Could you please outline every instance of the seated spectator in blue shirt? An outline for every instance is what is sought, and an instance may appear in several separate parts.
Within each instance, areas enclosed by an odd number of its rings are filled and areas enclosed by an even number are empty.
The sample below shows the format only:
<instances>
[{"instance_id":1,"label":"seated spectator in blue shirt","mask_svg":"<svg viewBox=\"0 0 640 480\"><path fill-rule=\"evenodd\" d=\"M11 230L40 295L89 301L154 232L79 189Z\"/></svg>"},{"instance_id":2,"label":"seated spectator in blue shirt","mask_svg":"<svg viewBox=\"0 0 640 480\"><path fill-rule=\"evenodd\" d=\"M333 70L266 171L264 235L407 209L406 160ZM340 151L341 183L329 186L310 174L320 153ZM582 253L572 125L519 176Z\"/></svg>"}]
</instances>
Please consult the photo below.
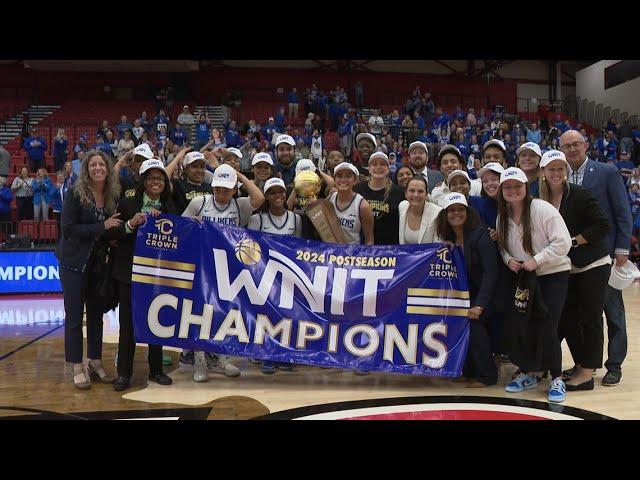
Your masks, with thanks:
<instances>
[{"instance_id":1,"label":"seated spectator in blue shirt","mask_svg":"<svg viewBox=\"0 0 640 480\"><path fill-rule=\"evenodd\" d=\"M91 149L96 150L103 151L110 159L111 155L111 146L107 143L104 140L102 136L98 135L96 137L96 144Z\"/></svg>"},{"instance_id":2,"label":"seated spectator in blue shirt","mask_svg":"<svg viewBox=\"0 0 640 480\"><path fill-rule=\"evenodd\" d=\"M531 128L527 130L526 139L529 143L530 142L536 143L540 145L541 139L542 141L542 136L540 131L537 127L536 123L532 123Z\"/></svg>"},{"instance_id":3,"label":"seated spectator in blue shirt","mask_svg":"<svg viewBox=\"0 0 640 480\"><path fill-rule=\"evenodd\" d=\"M628 173L635 168L635 165L631 162L630 158L630 152L622 151L618 160L615 165L618 170L622 170L625 169L630 171Z\"/></svg>"},{"instance_id":4,"label":"seated spectator in blue shirt","mask_svg":"<svg viewBox=\"0 0 640 480\"><path fill-rule=\"evenodd\" d=\"M162 125L160 131L156 136L156 146L158 150L163 150L168 139L167 132L166 128Z\"/></svg>"},{"instance_id":5,"label":"seated spectator in blue shirt","mask_svg":"<svg viewBox=\"0 0 640 480\"><path fill-rule=\"evenodd\" d=\"M126 130L130 130L133 128L132 124L128 122L127 118L124 114L121 118L120 124L119 122L116 126L116 127L118 134L118 139L123 139L124 137L124 133Z\"/></svg>"},{"instance_id":6,"label":"seated spectator in blue shirt","mask_svg":"<svg viewBox=\"0 0 640 480\"><path fill-rule=\"evenodd\" d=\"M152 121L148 118L147 113L146 111L143 111L140 118L137 120L141 123L140 124L144 129L147 133L151 133L151 132L153 125Z\"/></svg>"},{"instance_id":7,"label":"seated spectator in blue shirt","mask_svg":"<svg viewBox=\"0 0 640 480\"><path fill-rule=\"evenodd\" d=\"M429 143L429 131L426 127L425 129L421 131L420 136L419 134L416 138L416 141L419 141L426 144L427 143Z\"/></svg>"},{"instance_id":8,"label":"seated spectator in blue shirt","mask_svg":"<svg viewBox=\"0 0 640 480\"><path fill-rule=\"evenodd\" d=\"M188 144L189 142L188 133L183 129L180 123L177 123L175 128L174 128L171 136L171 140L177 145L181 148L185 143Z\"/></svg>"},{"instance_id":9,"label":"seated spectator in blue shirt","mask_svg":"<svg viewBox=\"0 0 640 480\"><path fill-rule=\"evenodd\" d=\"M266 139L270 143L272 142L273 136L275 132L281 133L280 129L275 123L274 117L269 117L268 124L263 126L261 131L262 137Z\"/></svg>"},{"instance_id":10,"label":"seated spectator in blue shirt","mask_svg":"<svg viewBox=\"0 0 640 480\"><path fill-rule=\"evenodd\" d=\"M609 132L607 142L605 149L606 160L613 160L615 161L617 157L617 153L618 143L613 134L613 132Z\"/></svg>"},{"instance_id":11,"label":"seated spectator in blue shirt","mask_svg":"<svg viewBox=\"0 0 640 480\"><path fill-rule=\"evenodd\" d=\"M225 133L225 142L227 147L232 147L236 148L242 145L241 138L240 134L237 129L237 124L235 120L232 120L229 125Z\"/></svg>"},{"instance_id":12,"label":"seated spectator in blue shirt","mask_svg":"<svg viewBox=\"0 0 640 480\"><path fill-rule=\"evenodd\" d=\"M459 104L456 108L454 115L455 120L460 122L464 122L466 118L466 116L462 110L461 106Z\"/></svg>"}]
</instances>

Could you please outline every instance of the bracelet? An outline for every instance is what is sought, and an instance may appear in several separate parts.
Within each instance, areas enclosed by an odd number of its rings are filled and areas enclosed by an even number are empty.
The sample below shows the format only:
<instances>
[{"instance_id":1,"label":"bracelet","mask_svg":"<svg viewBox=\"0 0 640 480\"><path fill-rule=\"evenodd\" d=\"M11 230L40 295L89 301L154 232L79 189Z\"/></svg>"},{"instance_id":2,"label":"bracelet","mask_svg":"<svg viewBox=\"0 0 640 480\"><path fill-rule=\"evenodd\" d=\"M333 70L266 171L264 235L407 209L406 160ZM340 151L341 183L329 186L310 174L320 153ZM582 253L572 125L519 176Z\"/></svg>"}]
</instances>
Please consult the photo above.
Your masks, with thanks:
<instances>
[{"instance_id":1,"label":"bracelet","mask_svg":"<svg viewBox=\"0 0 640 480\"><path fill-rule=\"evenodd\" d=\"M126 224L129 228L130 230L134 230L134 227L131 226L130 221L129 219L126 223Z\"/></svg>"}]
</instances>

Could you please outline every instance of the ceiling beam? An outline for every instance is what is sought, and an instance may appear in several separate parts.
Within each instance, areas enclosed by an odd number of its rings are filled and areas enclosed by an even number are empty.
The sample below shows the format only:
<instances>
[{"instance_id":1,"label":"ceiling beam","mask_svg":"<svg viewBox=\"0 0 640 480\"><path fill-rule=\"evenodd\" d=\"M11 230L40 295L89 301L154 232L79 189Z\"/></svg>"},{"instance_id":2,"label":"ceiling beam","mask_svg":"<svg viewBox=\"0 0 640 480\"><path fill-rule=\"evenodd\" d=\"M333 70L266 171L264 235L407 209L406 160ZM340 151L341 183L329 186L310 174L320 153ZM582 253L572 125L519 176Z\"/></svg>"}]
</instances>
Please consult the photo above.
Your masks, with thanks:
<instances>
[{"instance_id":1,"label":"ceiling beam","mask_svg":"<svg viewBox=\"0 0 640 480\"><path fill-rule=\"evenodd\" d=\"M434 60L435 62L444 67L450 71L454 74L458 74L462 72L459 72L444 62L440 60Z\"/></svg>"},{"instance_id":2,"label":"ceiling beam","mask_svg":"<svg viewBox=\"0 0 640 480\"><path fill-rule=\"evenodd\" d=\"M475 72L470 78L475 78L491 73L500 79L503 79L500 75L496 73L496 69L506 65L513 62L512 60L484 60L485 64L485 67Z\"/></svg>"}]
</instances>

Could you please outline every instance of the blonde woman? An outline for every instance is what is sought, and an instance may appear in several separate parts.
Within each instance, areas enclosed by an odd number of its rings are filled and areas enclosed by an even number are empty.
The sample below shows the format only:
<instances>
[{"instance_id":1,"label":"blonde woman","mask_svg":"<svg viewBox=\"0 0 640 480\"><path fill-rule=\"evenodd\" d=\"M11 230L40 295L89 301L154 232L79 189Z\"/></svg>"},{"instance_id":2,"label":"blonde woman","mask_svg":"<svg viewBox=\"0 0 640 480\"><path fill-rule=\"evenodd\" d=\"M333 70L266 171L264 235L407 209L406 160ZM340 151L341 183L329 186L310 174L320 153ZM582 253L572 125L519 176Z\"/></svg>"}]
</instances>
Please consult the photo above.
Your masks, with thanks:
<instances>
[{"instance_id":1,"label":"blonde woman","mask_svg":"<svg viewBox=\"0 0 640 480\"><path fill-rule=\"evenodd\" d=\"M95 286L99 277L96 274L96 257L106 246L105 233L123 224L116 209L120 193L120 185L113 166L104 152L93 150L87 153L87 158L82 164L79 179L64 199L61 223L63 233L55 251L60 265L60 279L62 284L65 309L65 360L73 364L73 382L78 389L89 389L91 384L90 376L101 382L110 383L116 379L106 373L102 364L103 309L96 298ZM88 363L83 365L83 314L86 302L87 351Z\"/></svg>"}]
</instances>

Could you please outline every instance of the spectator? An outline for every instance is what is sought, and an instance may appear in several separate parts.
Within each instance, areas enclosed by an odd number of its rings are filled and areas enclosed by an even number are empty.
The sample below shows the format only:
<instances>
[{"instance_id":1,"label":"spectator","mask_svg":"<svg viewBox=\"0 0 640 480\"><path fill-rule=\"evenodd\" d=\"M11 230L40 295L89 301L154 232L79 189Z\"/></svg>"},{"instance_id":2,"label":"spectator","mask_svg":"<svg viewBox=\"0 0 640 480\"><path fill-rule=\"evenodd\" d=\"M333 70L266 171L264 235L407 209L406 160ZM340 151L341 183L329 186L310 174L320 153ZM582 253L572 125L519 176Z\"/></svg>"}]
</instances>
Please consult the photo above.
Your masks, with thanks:
<instances>
[{"instance_id":1,"label":"spectator","mask_svg":"<svg viewBox=\"0 0 640 480\"><path fill-rule=\"evenodd\" d=\"M63 170L64 180L64 187L63 191L66 195L66 192L70 187L74 185L78 177L76 173L73 171L73 167L72 162L68 161L64 164Z\"/></svg>"},{"instance_id":2,"label":"spectator","mask_svg":"<svg viewBox=\"0 0 640 480\"><path fill-rule=\"evenodd\" d=\"M454 115L455 120L459 122L464 122L465 118L465 116L462 109L460 105L457 105L456 108Z\"/></svg>"},{"instance_id":3,"label":"spectator","mask_svg":"<svg viewBox=\"0 0 640 480\"><path fill-rule=\"evenodd\" d=\"M111 130L111 129L107 120L103 120L102 124L101 125L97 130L96 135L101 136L104 140L106 137L107 132Z\"/></svg>"},{"instance_id":4,"label":"spectator","mask_svg":"<svg viewBox=\"0 0 640 480\"><path fill-rule=\"evenodd\" d=\"M229 125L226 132L225 139L225 143L227 148L232 147L236 148L242 145L240 133L237 130L237 125L235 120L232 120Z\"/></svg>"},{"instance_id":5,"label":"spectator","mask_svg":"<svg viewBox=\"0 0 640 480\"><path fill-rule=\"evenodd\" d=\"M311 149L305 144L303 139L299 139L296 143L296 147L295 158L296 161L302 159L311 159Z\"/></svg>"},{"instance_id":6,"label":"spectator","mask_svg":"<svg viewBox=\"0 0 640 480\"><path fill-rule=\"evenodd\" d=\"M72 166L73 175L77 177L79 177L81 170L81 168L82 164L86 157L86 153L85 151L81 151L77 153L77 158L71 162Z\"/></svg>"},{"instance_id":7,"label":"spectator","mask_svg":"<svg viewBox=\"0 0 640 480\"><path fill-rule=\"evenodd\" d=\"M153 128L153 122L148 118L147 113L146 111L143 111L140 118L138 120L140 125L143 129L149 133L150 133ZM136 135L137 138L140 138L141 135L139 136Z\"/></svg>"},{"instance_id":8,"label":"spectator","mask_svg":"<svg viewBox=\"0 0 640 480\"><path fill-rule=\"evenodd\" d=\"M288 98L289 118L298 118L299 108L299 99L297 90L294 86L288 94Z\"/></svg>"},{"instance_id":9,"label":"spectator","mask_svg":"<svg viewBox=\"0 0 640 480\"><path fill-rule=\"evenodd\" d=\"M368 121L370 131L373 135L378 136L382 133L382 128L384 125L384 121L380 114L379 110L374 110L374 112L371 116Z\"/></svg>"},{"instance_id":10,"label":"spectator","mask_svg":"<svg viewBox=\"0 0 640 480\"><path fill-rule=\"evenodd\" d=\"M313 121L315 117L315 115L313 112L309 112L305 121L305 133L311 133L311 132L313 128Z\"/></svg>"},{"instance_id":11,"label":"spectator","mask_svg":"<svg viewBox=\"0 0 640 480\"><path fill-rule=\"evenodd\" d=\"M125 115L122 115L120 121L121 122L116 125L116 128L118 132L118 138L119 140L124 138L124 135L125 131L131 130L133 127Z\"/></svg>"},{"instance_id":12,"label":"spectator","mask_svg":"<svg viewBox=\"0 0 640 480\"><path fill-rule=\"evenodd\" d=\"M73 382L78 389L89 389L91 385L90 374L97 375L101 382L111 383L115 380L105 372L101 362L102 354L103 306L97 299L96 285L100 277L101 271L97 259L106 256L107 245L104 235L109 229L120 226L124 223L114 215L120 194L120 186L113 167L104 153L92 151L82 167L80 178L63 203L62 222L63 233L55 251L60 265L60 278L63 289L65 312L65 360L73 364ZM83 323L86 303L87 355L89 364L83 365Z\"/></svg>"},{"instance_id":13,"label":"spectator","mask_svg":"<svg viewBox=\"0 0 640 480\"><path fill-rule=\"evenodd\" d=\"M86 134L82 134L79 138L78 143L75 145L74 150L74 158L77 158L79 153L81 152L85 152L85 153L89 151L89 147L87 143L88 138Z\"/></svg>"},{"instance_id":14,"label":"spectator","mask_svg":"<svg viewBox=\"0 0 640 480\"><path fill-rule=\"evenodd\" d=\"M167 131L166 127L162 126L161 126L160 130L156 135L156 148L161 151L164 147L168 139Z\"/></svg>"},{"instance_id":15,"label":"spectator","mask_svg":"<svg viewBox=\"0 0 640 480\"><path fill-rule=\"evenodd\" d=\"M616 168L619 170L624 177L628 177L632 171L635 167L633 163L631 162L630 158L630 154L628 151L622 150L619 157L615 164Z\"/></svg>"},{"instance_id":16,"label":"spectator","mask_svg":"<svg viewBox=\"0 0 640 480\"><path fill-rule=\"evenodd\" d=\"M114 136L113 131L109 130L106 134L105 144L109 145L109 152L105 151L109 156L110 160L114 161L118 155L118 140Z\"/></svg>"},{"instance_id":17,"label":"spectator","mask_svg":"<svg viewBox=\"0 0 640 480\"><path fill-rule=\"evenodd\" d=\"M140 139L142 135L145 131L145 129L142 125L140 119L136 119L134 122L134 128L133 126L132 131L136 144Z\"/></svg>"},{"instance_id":18,"label":"spectator","mask_svg":"<svg viewBox=\"0 0 640 480\"><path fill-rule=\"evenodd\" d=\"M30 177L28 167L23 167L20 172L20 175L15 178L12 184L11 189L16 198L18 221L25 220L33 220L33 200L34 192L32 186L34 179Z\"/></svg>"},{"instance_id":19,"label":"spectator","mask_svg":"<svg viewBox=\"0 0 640 480\"><path fill-rule=\"evenodd\" d=\"M109 159L111 156L111 149L110 145L106 144L102 135L96 135L96 142L91 149L103 152Z\"/></svg>"},{"instance_id":20,"label":"spectator","mask_svg":"<svg viewBox=\"0 0 640 480\"><path fill-rule=\"evenodd\" d=\"M640 212L640 183L632 183L629 189L629 202L631 206L631 211L634 223L638 217L638 213ZM1 190L0 193L1 196ZM1 213L1 207L0 210Z\"/></svg>"},{"instance_id":21,"label":"spectator","mask_svg":"<svg viewBox=\"0 0 640 480\"><path fill-rule=\"evenodd\" d=\"M63 171L58 171L56 175L56 183L53 187L51 194L51 204L53 216L53 219L57 221L58 227L58 235L60 235L60 219L61 215L64 196L66 194L65 187L65 175Z\"/></svg>"},{"instance_id":22,"label":"spectator","mask_svg":"<svg viewBox=\"0 0 640 480\"><path fill-rule=\"evenodd\" d=\"M7 178L0 175L0 223L7 222L11 222L11 203L14 197L14 196L10 188L6 186ZM0 227L0 231L4 233L9 233L5 227Z\"/></svg>"},{"instance_id":23,"label":"spectator","mask_svg":"<svg viewBox=\"0 0 640 480\"><path fill-rule=\"evenodd\" d=\"M624 119L623 123L620 127L618 133L618 137L620 140L620 149L630 153L631 154L634 148L633 134L633 130L630 124L628 119Z\"/></svg>"},{"instance_id":24,"label":"spectator","mask_svg":"<svg viewBox=\"0 0 640 480\"><path fill-rule=\"evenodd\" d=\"M283 132L284 131L285 123L285 108L281 106L275 116L275 123L279 130L279 132Z\"/></svg>"},{"instance_id":25,"label":"spectator","mask_svg":"<svg viewBox=\"0 0 640 480\"><path fill-rule=\"evenodd\" d=\"M184 105L182 111L178 117L177 119L177 123L186 126L188 130L190 128L189 127L195 123L195 119L191 113L190 113L188 105Z\"/></svg>"},{"instance_id":26,"label":"spectator","mask_svg":"<svg viewBox=\"0 0 640 480\"><path fill-rule=\"evenodd\" d=\"M54 139L54 147L53 151L54 161L54 170L59 171L67 160L68 154L68 140L66 137L65 132L63 128L59 128L56 135Z\"/></svg>"},{"instance_id":27,"label":"spectator","mask_svg":"<svg viewBox=\"0 0 640 480\"><path fill-rule=\"evenodd\" d=\"M274 135L275 133L279 133L280 131L279 127L275 123L274 117L269 117L268 124L262 127L261 134L268 142L273 143ZM230 145L228 139L227 141L227 145ZM234 123L232 120L232 124Z\"/></svg>"},{"instance_id":28,"label":"spectator","mask_svg":"<svg viewBox=\"0 0 640 480\"><path fill-rule=\"evenodd\" d=\"M196 144L195 149L200 150L209 142L210 138L210 121L207 115L201 113L198 118L198 121L196 125Z\"/></svg>"},{"instance_id":29,"label":"spectator","mask_svg":"<svg viewBox=\"0 0 640 480\"><path fill-rule=\"evenodd\" d=\"M603 139L604 154L607 161L615 161L617 157L617 153L618 143L615 136L614 132L611 130L609 130L604 140Z\"/></svg>"},{"instance_id":30,"label":"spectator","mask_svg":"<svg viewBox=\"0 0 640 480\"><path fill-rule=\"evenodd\" d=\"M162 107L159 111L158 116L157 114L154 118L155 132L159 132L162 126L163 128L163 125L166 131L169 128L170 120L168 116L166 115L165 111Z\"/></svg>"},{"instance_id":31,"label":"spectator","mask_svg":"<svg viewBox=\"0 0 640 480\"><path fill-rule=\"evenodd\" d=\"M363 84L359 81L357 81L354 87L355 96L356 108L360 108L364 106L364 89Z\"/></svg>"},{"instance_id":32,"label":"spectator","mask_svg":"<svg viewBox=\"0 0 640 480\"><path fill-rule=\"evenodd\" d=\"M10 162L11 162L11 156L9 152L5 149L3 145L0 145L0 175L5 177L8 175Z\"/></svg>"},{"instance_id":33,"label":"spectator","mask_svg":"<svg viewBox=\"0 0 640 480\"><path fill-rule=\"evenodd\" d=\"M474 126L477 124L477 120L475 116L474 109L475 108L469 108L468 113L466 119L466 124L469 126Z\"/></svg>"},{"instance_id":34,"label":"spectator","mask_svg":"<svg viewBox=\"0 0 640 480\"><path fill-rule=\"evenodd\" d=\"M45 153L48 147L45 139L41 136L39 136L36 128L32 126L29 136L24 140L23 148L27 151L29 168L32 171L37 171L37 168L44 167L45 161Z\"/></svg>"},{"instance_id":35,"label":"spectator","mask_svg":"<svg viewBox=\"0 0 640 480\"><path fill-rule=\"evenodd\" d=\"M131 130L126 130L122 139L118 142L117 155L118 158L128 151L135 147L135 143L132 139L132 135Z\"/></svg>"},{"instance_id":36,"label":"spectator","mask_svg":"<svg viewBox=\"0 0 640 480\"><path fill-rule=\"evenodd\" d=\"M186 144L189 145L189 134L186 130L182 128L182 125L179 119L172 133L171 138L172 142L180 147Z\"/></svg>"},{"instance_id":37,"label":"spectator","mask_svg":"<svg viewBox=\"0 0 640 480\"><path fill-rule=\"evenodd\" d=\"M434 115L435 109L435 105L431 97L431 93L426 93L425 98L423 112L424 110L424 117L427 124L431 125Z\"/></svg>"},{"instance_id":38,"label":"spectator","mask_svg":"<svg viewBox=\"0 0 640 480\"><path fill-rule=\"evenodd\" d=\"M32 182L32 189L34 193L32 202L34 214L33 217L35 221L48 221L49 206L52 200L52 196L53 184L49 178L45 168L42 167L38 169L36 178Z\"/></svg>"},{"instance_id":39,"label":"spectator","mask_svg":"<svg viewBox=\"0 0 640 480\"><path fill-rule=\"evenodd\" d=\"M323 143L323 139L318 130L317 129L313 131L310 150L311 154L311 158L317 162L322 155Z\"/></svg>"}]
</instances>

